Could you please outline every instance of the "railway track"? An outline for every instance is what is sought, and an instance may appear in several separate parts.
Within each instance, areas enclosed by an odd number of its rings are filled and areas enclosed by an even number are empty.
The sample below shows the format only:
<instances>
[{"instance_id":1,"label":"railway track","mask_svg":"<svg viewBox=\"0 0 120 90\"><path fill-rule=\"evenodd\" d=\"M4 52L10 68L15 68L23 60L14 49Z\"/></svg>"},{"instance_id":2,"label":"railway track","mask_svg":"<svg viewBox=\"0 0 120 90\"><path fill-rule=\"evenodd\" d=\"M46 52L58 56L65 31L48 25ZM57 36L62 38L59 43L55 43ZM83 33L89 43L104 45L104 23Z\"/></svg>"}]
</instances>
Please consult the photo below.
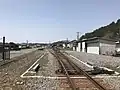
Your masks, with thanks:
<instances>
[{"instance_id":1,"label":"railway track","mask_svg":"<svg viewBox=\"0 0 120 90\"><path fill-rule=\"evenodd\" d=\"M75 64L73 62L72 63L70 59L61 52L59 52L61 51L57 49L53 49L52 52L50 49L50 53L54 55L54 58L55 56L58 61L61 67L64 72L64 73L66 76L69 84L72 89L73 90L79 90L79 88L77 88L75 83L73 79L71 79L71 77L69 73L70 69L72 72L74 69L75 73L76 71L78 75L82 75L81 74L85 76L98 90L108 90L106 88L101 85L95 80L86 72L79 67Z\"/></svg>"}]
</instances>

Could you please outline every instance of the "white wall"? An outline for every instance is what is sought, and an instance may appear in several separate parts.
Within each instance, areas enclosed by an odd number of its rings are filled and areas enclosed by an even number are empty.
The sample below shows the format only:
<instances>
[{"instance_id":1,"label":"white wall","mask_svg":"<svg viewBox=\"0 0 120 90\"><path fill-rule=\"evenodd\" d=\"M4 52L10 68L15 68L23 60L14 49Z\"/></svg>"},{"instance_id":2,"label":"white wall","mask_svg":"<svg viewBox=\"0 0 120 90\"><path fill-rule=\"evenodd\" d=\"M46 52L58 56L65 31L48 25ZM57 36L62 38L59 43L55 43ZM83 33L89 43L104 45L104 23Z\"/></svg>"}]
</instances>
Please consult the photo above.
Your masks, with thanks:
<instances>
[{"instance_id":1,"label":"white wall","mask_svg":"<svg viewBox=\"0 0 120 90\"><path fill-rule=\"evenodd\" d=\"M67 45L63 44L63 48L67 47L65 46Z\"/></svg>"},{"instance_id":2,"label":"white wall","mask_svg":"<svg viewBox=\"0 0 120 90\"><path fill-rule=\"evenodd\" d=\"M76 51L75 47L73 47L73 51Z\"/></svg>"},{"instance_id":3,"label":"white wall","mask_svg":"<svg viewBox=\"0 0 120 90\"><path fill-rule=\"evenodd\" d=\"M81 50L81 43L79 41L78 46L78 52L82 51Z\"/></svg>"},{"instance_id":4,"label":"white wall","mask_svg":"<svg viewBox=\"0 0 120 90\"><path fill-rule=\"evenodd\" d=\"M87 53L99 54L99 43L90 43L88 44L87 45Z\"/></svg>"},{"instance_id":5,"label":"white wall","mask_svg":"<svg viewBox=\"0 0 120 90\"><path fill-rule=\"evenodd\" d=\"M85 42L82 42L82 52L85 52Z\"/></svg>"},{"instance_id":6,"label":"white wall","mask_svg":"<svg viewBox=\"0 0 120 90\"><path fill-rule=\"evenodd\" d=\"M79 52L78 46L77 48L76 46L76 51Z\"/></svg>"}]
</instances>

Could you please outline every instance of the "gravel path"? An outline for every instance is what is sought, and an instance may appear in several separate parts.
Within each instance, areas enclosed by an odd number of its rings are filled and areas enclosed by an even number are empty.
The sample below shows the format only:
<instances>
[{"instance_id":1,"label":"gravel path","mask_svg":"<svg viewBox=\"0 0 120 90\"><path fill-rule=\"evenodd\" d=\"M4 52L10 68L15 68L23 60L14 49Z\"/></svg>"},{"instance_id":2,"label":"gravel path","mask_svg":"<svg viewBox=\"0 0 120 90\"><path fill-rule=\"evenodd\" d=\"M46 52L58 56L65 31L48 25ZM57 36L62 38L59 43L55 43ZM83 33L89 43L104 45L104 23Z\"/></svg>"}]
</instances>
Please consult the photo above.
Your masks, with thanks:
<instances>
[{"instance_id":1,"label":"gravel path","mask_svg":"<svg viewBox=\"0 0 120 90\"><path fill-rule=\"evenodd\" d=\"M109 68L117 71L120 72L120 68L116 68L120 65L120 57L105 56L103 55L90 54L81 52L70 51L66 51L67 53L76 57L84 62L88 62L96 66L107 67ZM120 78L118 77L106 77L105 76L104 81L110 85L110 86L115 88L115 90L120 90Z\"/></svg>"},{"instance_id":2,"label":"gravel path","mask_svg":"<svg viewBox=\"0 0 120 90\"><path fill-rule=\"evenodd\" d=\"M118 57L106 56L102 55L90 54L81 52L69 51L67 51L68 53L76 57L84 62L87 62L93 64L95 66L107 67L111 69L113 69L119 72L119 68L117 69L118 66L120 66L120 57Z\"/></svg>"}]
</instances>

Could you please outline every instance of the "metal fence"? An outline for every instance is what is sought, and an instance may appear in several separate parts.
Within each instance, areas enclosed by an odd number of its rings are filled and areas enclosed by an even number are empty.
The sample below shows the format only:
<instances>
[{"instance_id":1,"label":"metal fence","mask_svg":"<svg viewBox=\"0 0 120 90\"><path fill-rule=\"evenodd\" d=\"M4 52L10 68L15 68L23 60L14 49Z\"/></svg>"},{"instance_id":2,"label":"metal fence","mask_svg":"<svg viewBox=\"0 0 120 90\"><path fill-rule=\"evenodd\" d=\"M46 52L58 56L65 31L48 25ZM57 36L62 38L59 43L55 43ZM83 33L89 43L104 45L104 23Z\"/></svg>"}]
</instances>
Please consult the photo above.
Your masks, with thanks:
<instances>
[{"instance_id":1,"label":"metal fence","mask_svg":"<svg viewBox=\"0 0 120 90\"><path fill-rule=\"evenodd\" d=\"M3 45L0 45L0 60L9 60L10 58L10 49L9 45L3 47Z\"/></svg>"}]
</instances>

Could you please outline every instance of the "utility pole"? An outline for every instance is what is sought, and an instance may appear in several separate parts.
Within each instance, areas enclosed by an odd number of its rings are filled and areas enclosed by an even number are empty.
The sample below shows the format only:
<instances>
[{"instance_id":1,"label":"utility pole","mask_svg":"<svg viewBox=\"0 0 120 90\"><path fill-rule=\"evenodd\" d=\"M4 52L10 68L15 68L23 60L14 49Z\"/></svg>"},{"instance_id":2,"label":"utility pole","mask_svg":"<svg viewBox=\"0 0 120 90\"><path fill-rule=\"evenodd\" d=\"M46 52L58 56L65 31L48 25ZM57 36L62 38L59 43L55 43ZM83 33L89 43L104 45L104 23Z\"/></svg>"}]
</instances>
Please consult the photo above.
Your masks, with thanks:
<instances>
[{"instance_id":1,"label":"utility pole","mask_svg":"<svg viewBox=\"0 0 120 90\"><path fill-rule=\"evenodd\" d=\"M27 44L28 44L28 42L30 41L26 40Z\"/></svg>"},{"instance_id":2,"label":"utility pole","mask_svg":"<svg viewBox=\"0 0 120 90\"><path fill-rule=\"evenodd\" d=\"M68 39L67 37L67 41L68 43Z\"/></svg>"},{"instance_id":3,"label":"utility pole","mask_svg":"<svg viewBox=\"0 0 120 90\"><path fill-rule=\"evenodd\" d=\"M3 54L2 52L3 56L2 54L2 59L5 60L5 37L3 37Z\"/></svg>"},{"instance_id":4,"label":"utility pole","mask_svg":"<svg viewBox=\"0 0 120 90\"><path fill-rule=\"evenodd\" d=\"M79 40L80 34L80 32L77 32L77 40Z\"/></svg>"},{"instance_id":5,"label":"utility pole","mask_svg":"<svg viewBox=\"0 0 120 90\"><path fill-rule=\"evenodd\" d=\"M49 46L48 44L49 48L51 46L51 42L49 40Z\"/></svg>"},{"instance_id":6,"label":"utility pole","mask_svg":"<svg viewBox=\"0 0 120 90\"><path fill-rule=\"evenodd\" d=\"M27 46L28 48L28 45L29 41L27 40L26 39Z\"/></svg>"}]
</instances>

